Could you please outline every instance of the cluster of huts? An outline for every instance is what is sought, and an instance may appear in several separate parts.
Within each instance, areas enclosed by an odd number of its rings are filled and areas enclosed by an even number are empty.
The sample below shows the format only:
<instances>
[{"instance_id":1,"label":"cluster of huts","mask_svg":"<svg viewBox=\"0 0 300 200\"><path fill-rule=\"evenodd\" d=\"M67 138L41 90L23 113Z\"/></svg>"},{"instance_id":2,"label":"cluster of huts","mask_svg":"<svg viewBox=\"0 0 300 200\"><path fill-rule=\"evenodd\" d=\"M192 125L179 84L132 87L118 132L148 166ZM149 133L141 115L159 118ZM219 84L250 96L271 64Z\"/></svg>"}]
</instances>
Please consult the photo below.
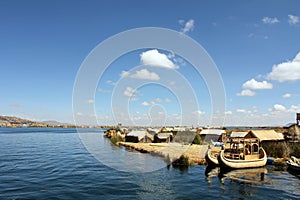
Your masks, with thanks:
<instances>
[{"instance_id":1,"label":"cluster of huts","mask_svg":"<svg viewBox=\"0 0 300 200\"><path fill-rule=\"evenodd\" d=\"M174 134L181 131L186 131L187 129L188 128L174 127L164 127L160 129L156 128L141 129L131 130L118 128L114 129L110 129L104 132L104 136L108 137L108 138L116 136L119 136L125 139L125 142L129 142L140 143L138 142L147 143L168 143L173 141Z\"/></svg>"},{"instance_id":2,"label":"cluster of huts","mask_svg":"<svg viewBox=\"0 0 300 200\"><path fill-rule=\"evenodd\" d=\"M276 143L286 141L294 141L298 142L300 139L300 129L298 124L294 124L283 128L281 134L277 131L268 129L246 130L240 130L226 131L223 129L201 128L175 127L152 128L144 129L129 130L125 128L123 129L120 128L110 129L104 132L105 137L119 136L123 138L125 142L144 143L167 143L172 142L178 133L183 132L189 133L194 135L199 134L200 138L205 143L226 143L231 137L238 138L258 138L261 143Z\"/></svg>"}]
</instances>

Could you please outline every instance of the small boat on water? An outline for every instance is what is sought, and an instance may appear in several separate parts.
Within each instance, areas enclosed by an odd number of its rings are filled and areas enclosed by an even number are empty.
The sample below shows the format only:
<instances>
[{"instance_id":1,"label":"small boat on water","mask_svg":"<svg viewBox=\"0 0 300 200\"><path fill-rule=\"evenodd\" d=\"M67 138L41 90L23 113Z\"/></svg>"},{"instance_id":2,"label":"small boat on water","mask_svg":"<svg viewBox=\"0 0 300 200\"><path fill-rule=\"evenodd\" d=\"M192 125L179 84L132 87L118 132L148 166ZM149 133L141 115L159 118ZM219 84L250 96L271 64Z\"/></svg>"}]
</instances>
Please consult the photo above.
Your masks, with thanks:
<instances>
[{"instance_id":1,"label":"small boat on water","mask_svg":"<svg viewBox=\"0 0 300 200\"><path fill-rule=\"evenodd\" d=\"M205 155L205 159L208 165L208 166L213 167L218 167L219 165L218 158L220 151L218 151L214 149L209 148L206 153Z\"/></svg>"},{"instance_id":2,"label":"small boat on water","mask_svg":"<svg viewBox=\"0 0 300 200\"><path fill-rule=\"evenodd\" d=\"M267 161L267 156L265 151L260 145L258 138L231 138L230 141L230 145L228 149L222 150L221 151L218 157L218 161L221 169L238 169L251 168L262 167L266 165Z\"/></svg>"},{"instance_id":3,"label":"small boat on water","mask_svg":"<svg viewBox=\"0 0 300 200\"><path fill-rule=\"evenodd\" d=\"M288 169L298 173L300 173L300 160L293 156L291 156L290 160L286 161L287 165L288 165Z\"/></svg>"}]
</instances>

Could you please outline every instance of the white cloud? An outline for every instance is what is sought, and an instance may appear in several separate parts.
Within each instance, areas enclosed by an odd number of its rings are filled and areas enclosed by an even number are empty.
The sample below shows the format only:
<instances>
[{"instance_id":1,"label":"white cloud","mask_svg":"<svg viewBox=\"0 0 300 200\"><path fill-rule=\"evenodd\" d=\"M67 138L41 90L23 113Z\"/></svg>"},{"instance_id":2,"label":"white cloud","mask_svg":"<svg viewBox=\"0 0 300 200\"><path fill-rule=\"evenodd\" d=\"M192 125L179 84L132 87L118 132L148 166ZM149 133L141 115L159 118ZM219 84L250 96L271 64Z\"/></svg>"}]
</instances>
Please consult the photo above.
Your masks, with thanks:
<instances>
[{"instance_id":1,"label":"white cloud","mask_svg":"<svg viewBox=\"0 0 300 200\"><path fill-rule=\"evenodd\" d=\"M136 90L129 86L127 87L126 88L124 92L124 95L129 97L133 96L133 95L136 91Z\"/></svg>"},{"instance_id":2,"label":"white cloud","mask_svg":"<svg viewBox=\"0 0 300 200\"><path fill-rule=\"evenodd\" d=\"M300 51L292 61L290 61L284 62L277 65L274 65L272 68L272 72L270 72L267 76L267 78L281 82L292 81L300 80Z\"/></svg>"},{"instance_id":3,"label":"white cloud","mask_svg":"<svg viewBox=\"0 0 300 200\"><path fill-rule=\"evenodd\" d=\"M286 107L280 104L275 104L271 110L271 111L276 112L283 112L287 110Z\"/></svg>"},{"instance_id":4,"label":"white cloud","mask_svg":"<svg viewBox=\"0 0 300 200\"><path fill-rule=\"evenodd\" d=\"M182 30L183 33L186 33L193 30L194 28L194 21L195 20L191 19L189 20L184 24L184 28Z\"/></svg>"},{"instance_id":5,"label":"white cloud","mask_svg":"<svg viewBox=\"0 0 300 200\"><path fill-rule=\"evenodd\" d=\"M292 114L297 113L299 113L300 111L300 104L298 105L291 105L291 107L290 108L286 108L286 107L280 104L276 104L273 106L274 107L268 110L272 113L294 113Z\"/></svg>"},{"instance_id":6,"label":"white cloud","mask_svg":"<svg viewBox=\"0 0 300 200\"><path fill-rule=\"evenodd\" d=\"M289 17L288 22L290 25L295 25L299 23L299 17L294 15L288 15L288 19Z\"/></svg>"},{"instance_id":7,"label":"white cloud","mask_svg":"<svg viewBox=\"0 0 300 200\"><path fill-rule=\"evenodd\" d=\"M193 112L193 114L202 115L206 114L204 113L206 112L199 110L197 110Z\"/></svg>"},{"instance_id":8,"label":"white cloud","mask_svg":"<svg viewBox=\"0 0 300 200\"><path fill-rule=\"evenodd\" d=\"M255 91L254 93L253 91L248 89L245 89L243 90L239 93L237 93L237 96L254 96L255 95Z\"/></svg>"},{"instance_id":9,"label":"white cloud","mask_svg":"<svg viewBox=\"0 0 300 200\"><path fill-rule=\"evenodd\" d=\"M140 105L145 106L150 106L151 104L145 101Z\"/></svg>"},{"instance_id":10,"label":"white cloud","mask_svg":"<svg viewBox=\"0 0 300 200\"><path fill-rule=\"evenodd\" d=\"M281 22L275 17L275 18L268 17L264 17L262 20L263 23L266 24L273 24Z\"/></svg>"},{"instance_id":11,"label":"white cloud","mask_svg":"<svg viewBox=\"0 0 300 200\"><path fill-rule=\"evenodd\" d=\"M237 109L236 112L241 113L247 113L247 110L243 109Z\"/></svg>"},{"instance_id":12,"label":"white cloud","mask_svg":"<svg viewBox=\"0 0 300 200\"><path fill-rule=\"evenodd\" d=\"M127 71L122 71L120 75L122 79L123 78L129 76L131 74Z\"/></svg>"},{"instance_id":13,"label":"white cloud","mask_svg":"<svg viewBox=\"0 0 300 200\"><path fill-rule=\"evenodd\" d=\"M172 62L168 57L168 56L162 53L159 53L157 49L152 49L154 50L151 50L144 52L140 55L140 58L141 64L156 67L160 67L174 69L178 69L179 67Z\"/></svg>"},{"instance_id":14,"label":"white cloud","mask_svg":"<svg viewBox=\"0 0 300 200\"><path fill-rule=\"evenodd\" d=\"M285 98L291 98L293 96L289 93L284 94L282 97Z\"/></svg>"},{"instance_id":15,"label":"white cloud","mask_svg":"<svg viewBox=\"0 0 300 200\"><path fill-rule=\"evenodd\" d=\"M94 100L92 99L90 99L88 100L87 101L88 104L93 104L94 102Z\"/></svg>"},{"instance_id":16,"label":"white cloud","mask_svg":"<svg viewBox=\"0 0 300 200\"><path fill-rule=\"evenodd\" d=\"M292 113L300 113L300 104L298 105L292 105L288 111Z\"/></svg>"},{"instance_id":17,"label":"white cloud","mask_svg":"<svg viewBox=\"0 0 300 200\"><path fill-rule=\"evenodd\" d=\"M146 69L142 69L140 70L135 72L135 74L133 74L129 77L138 79L151 80L158 80L160 79L159 75L153 72L151 72Z\"/></svg>"},{"instance_id":18,"label":"white cloud","mask_svg":"<svg viewBox=\"0 0 300 200\"><path fill-rule=\"evenodd\" d=\"M232 111L225 111L225 113L223 114L227 115L231 115L232 113Z\"/></svg>"},{"instance_id":19,"label":"white cloud","mask_svg":"<svg viewBox=\"0 0 300 200\"><path fill-rule=\"evenodd\" d=\"M274 86L270 83L269 83L266 81L259 82L254 79L250 79L252 80L249 80L242 85L243 89L245 90L249 89L247 90L257 90L268 89L272 89L273 87Z\"/></svg>"}]
</instances>

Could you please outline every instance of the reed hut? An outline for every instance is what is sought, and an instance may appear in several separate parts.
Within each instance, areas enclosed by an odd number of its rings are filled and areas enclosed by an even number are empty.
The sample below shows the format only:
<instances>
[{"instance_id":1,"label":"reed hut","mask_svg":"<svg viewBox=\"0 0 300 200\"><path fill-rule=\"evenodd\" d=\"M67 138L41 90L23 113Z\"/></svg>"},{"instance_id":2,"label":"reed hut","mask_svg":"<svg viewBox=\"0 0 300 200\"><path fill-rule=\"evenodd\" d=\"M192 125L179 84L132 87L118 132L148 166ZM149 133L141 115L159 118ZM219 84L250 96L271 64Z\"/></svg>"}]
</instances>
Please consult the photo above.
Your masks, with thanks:
<instances>
[{"instance_id":1,"label":"reed hut","mask_svg":"<svg viewBox=\"0 0 300 200\"><path fill-rule=\"evenodd\" d=\"M200 133L201 140L207 142L212 142L210 141L218 142L216 141L221 142L225 142L226 140L226 134L225 130L219 129L203 129Z\"/></svg>"},{"instance_id":2,"label":"reed hut","mask_svg":"<svg viewBox=\"0 0 300 200\"><path fill-rule=\"evenodd\" d=\"M132 131L128 133L125 137L125 142L142 143L151 143L153 140L154 139L153 136L146 131Z\"/></svg>"},{"instance_id":3,"label":"reed hut","mask_svg":"<svg viewBox=\"0 0 300 200\"><path fill-rule=\"evenodd\" d=\"M276 131L272 130L251 130L250 133L257 138L263 143L273 143L282 142L284 141L284 137L282 133L277 133Z\"/></svg>"},{"instance_id":4,"label":"reed hut","mask_svg":"<svg viewBox=\"0 0 300 200\"><path fill-rule=\"evenodd\" d=\"M171 132L165 132L163 133L159 133L154 135L154 141L152 142L157 143L167 143L172 142L173 138L173 133Z\"/></svg>"}]
</instances>

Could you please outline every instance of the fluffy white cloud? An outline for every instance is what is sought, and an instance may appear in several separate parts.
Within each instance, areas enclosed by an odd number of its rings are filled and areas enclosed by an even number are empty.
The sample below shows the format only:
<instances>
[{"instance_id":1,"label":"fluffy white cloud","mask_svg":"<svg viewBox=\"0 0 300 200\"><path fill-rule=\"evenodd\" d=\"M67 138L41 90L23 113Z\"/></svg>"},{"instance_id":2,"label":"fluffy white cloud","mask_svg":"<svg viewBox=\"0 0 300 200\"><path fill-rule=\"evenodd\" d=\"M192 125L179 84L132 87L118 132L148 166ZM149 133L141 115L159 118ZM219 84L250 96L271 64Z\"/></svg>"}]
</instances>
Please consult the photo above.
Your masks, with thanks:
<instances>
[{"instance_id":1,"label":"fluffy white cloud","mask_svg":"<svg viewBox=\"0 0 300 200\"><path fill-rule=\"evenodd\" d=\"M289 93L284 94L282 97L285 98L291 98L292 95Z\"/></svg>"},{"instance_id":2,"label":"fluffy white cloud","mask_svg":"<svg viewBox=\"0 0 300 200\"><path fill-rule=\"evenodd\" d=\"M272 111L278 112L282 112L287 110L286 107L280 104L275 104L273 107Z\"/></svg>"},{"instance_id":3,"label":"fluffy white cloud","mask_svg":"<svg viewBox=\"0 0 300 200\"><path fill-rule=\"evenodd\" d=\"M135 72L135 74L133 74L129 77L138 79L151 80L158 80L160 79L159 75L153 72L151 72L146 69L142 69L140 70Z\"/></svg>"},{"instance_id":4,"label":"fluffy white cloud","mask_svg":"<svg viewBox=\"0 0 300 200\"><path fill-rule=\"evenodd\" d=\"M242 86L244 90L255 90L268 89L272 89L273 87L274 86L270 83L266 81L264 81L260 82L255 80L256 79L252 79L250 80L249 80L242 85L244 86Z\"/></svg>"},{"instance_id":5,"label":"fluffy white cloud","mask_svg":"<svg viewBox=\"0 0 300 200\"><path fill-rule=\"evenodd\" d=\"M182 20L179 21L180 24L184 25L183 29L182 27L182 32L185 33L186 33L193 30L194 28L194 21L195 20L191 19L189 20L184 24L184 23L184 21Z\"/></svg>"},{"instance_id":6,"label":"fluffy white cloud","mask_svg":"<svg viewBox=\"0 0 300 200\"><path fill-rule=\"evenodd\" d=\"M281 22L275 17L275 18L268 17L264 17L262 20L263 23L266 24L273 24Z\"/></svg>"},{"instance_id":7,"label":"fluffy white cloud","mask_svg":"<svg viewBox=\"0 0 300 200\"><path fill-rule=\"evenodd\" d=\"M272 72L270 72L267 76L267 78L281 82L292 81L300 80L300 51L292 61L290 61L284 62L277 65L274 65L272 68Z\"/></svg>"},{"instance_id":8,"label":"fluffy white cloud","mask_svg":"<svg viewBox=\"0 0 300 200\"><path fill-rule=\"evenodd\" d=\"M247 113L247 110L243 109L237 109L236 112L241 113Z\"/></svg>"},{"instance_id":9,"label":"fluffy white cloud","mask_svg":"<svg viewBox=\"0 0 300 200\"><path fill-rule=\"evenodd\" d=\"M145 106L150 106L151 104L145 101L140 105Z\"/></svg>"},{"instance_id":10,"label":"fluffy white cloud","mask_svg":"<svg viewBox=\"0 0 300 200\"><path fill-rule=\"evenodd\" d=\"M255 91L254 93L253 91L248 89L245 89L243 90L239 93L236 94L239 96L254 96L255 95Z\"/></svg>"},{"instance_id":11,"label":"fluffy white cloud","mask_svg":"<svg viewBox=\"0 0 300 200\"><path fill-rule=\"evenodd\" d=\"M288 111L292 113L300 113L300 104L298 105L292 105Z\"/></svg>"},{"instance_id":12,"label":"fluffy white cloud","mask_svg":"<svg viewBox=\"0 0 300 200\"><path fill-rule=\"evenodd\" d=\"M299 17L294 15L288 15L288 19L289 17L288 22L290 25L294 25L299 23Z\"/></svg>"},{"instance_id":13,"label":"fluffy white cloud","mask_svg":"<svg viewBox=\"0 0 300 200\"><path fill-rule=\"evenodd\" d=\"M129 76L131 74L127 71L122 71L120 75L122 79L123 78Z\"/></svg>"},{"instance_id":14,"label":"fluffy white cloud","mask_svg":"<svg viewBox=\"0 0 300 200\"><path fill-rule=\"evenodd\" d=\"M286 108L286 107L280 104L276 104L273 106L274 107L268 110L272 113L281 113L279 114L288 113L294 113L292 114L299 113L300 111L300 104L298 105L291 105L290 108Z\"/></svg>"},{"instance_id":15,"label":"fluffy white cloud","mask_svg":"<svg viewBox=\"0 0 300 200\"><path fill-rule=\"evenodd\" d=\"M141 64L156 67L160 67L174 69L178 69L179 67L172 62L168 57L168 56L162 53L159 53L157 49L152 49L154 50L151 50L141 53L140 58Z\"/></svg>"},{"instance_id":16,"label":"fluffy white cloud","mask_svg":"<svg viewBox=\"0 0 300 200\"><path fill-rule=\"evenodd\" d=\"M126 88L124 92L124 95L129 97L133 96L133 95L136 91L136 90L129 86L127 87Z\"/></svg>"},{"instance_id":17,"label":"fluffy white cloud","mask_svg":"<svg viewBox=\"0 0 300 200\"><path fill-rule=\"evenodd\" d=\"M225 113L223 114L227 115L231 115L232 113L232 111L225 111Z\"/></svg>"}]
</instances>

